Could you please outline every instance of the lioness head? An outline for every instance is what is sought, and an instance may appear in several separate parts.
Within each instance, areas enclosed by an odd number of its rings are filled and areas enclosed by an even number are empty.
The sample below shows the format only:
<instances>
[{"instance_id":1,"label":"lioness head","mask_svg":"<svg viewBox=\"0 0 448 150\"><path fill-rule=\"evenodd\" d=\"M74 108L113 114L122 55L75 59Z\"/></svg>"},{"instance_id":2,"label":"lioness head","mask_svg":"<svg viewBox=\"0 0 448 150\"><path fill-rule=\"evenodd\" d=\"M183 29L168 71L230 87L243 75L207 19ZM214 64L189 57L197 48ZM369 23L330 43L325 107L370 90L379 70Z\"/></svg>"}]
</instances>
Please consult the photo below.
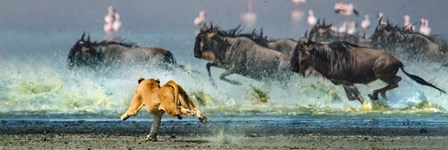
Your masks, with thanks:
<instances>
[{"instance_id":1,"label":"lioness head","mask_svg":"<svg viewBox=\"0 0 448 150\"><path fill-rule=\"evenodd\" d=\"M155 83L160 84L160 80L158 78L154 79L153 78L149 79L140 78L138 79L138 83L139 85L142 81L147 80L152 83Z\"/></svg>"}]
</instances>

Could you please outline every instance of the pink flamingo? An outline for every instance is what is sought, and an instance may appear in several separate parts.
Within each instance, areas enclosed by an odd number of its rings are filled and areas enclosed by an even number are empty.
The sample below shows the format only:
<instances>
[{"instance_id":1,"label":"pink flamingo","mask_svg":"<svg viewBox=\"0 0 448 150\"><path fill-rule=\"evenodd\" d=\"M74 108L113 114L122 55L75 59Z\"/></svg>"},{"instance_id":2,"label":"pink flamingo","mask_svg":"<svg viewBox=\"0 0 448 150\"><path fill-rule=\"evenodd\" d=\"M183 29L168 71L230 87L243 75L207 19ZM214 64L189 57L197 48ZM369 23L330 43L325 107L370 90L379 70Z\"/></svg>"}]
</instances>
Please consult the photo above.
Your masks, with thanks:
<instances>
[{"instance_id":1,"label":"pink flamingo","mask_svg":"<svg viewBox=\"0 0 448 150\"><path fill-rule=\"evenodd\" d=\"M113 23L115 20L115 15L114 17L115 11L115 10L113 6L111 4L108 8L108 14L104 17L105 23L103 28L106 34L106 35L105 39L108 41L112 41L113 39Z\"/></svg>"},{"instance_id":2,"label":"pink flamingo","mask_svg":"<svg viewBox=\"0 0 448 150\"><path fill-rule=\"evenodd\" d=\"M369 16L367 13L364 17L364 21L363 19L361 23L361 28L363 31L364 32L363 37L366 37L366 32L367 30L370 26L370 21Z\"/></svg>"},{"instance_id":3,"label":"pink flamingo","mask_svg":"<svg viewBox=\"0 0 448 150\"><path fill-rule=\"evenodd\" d=\"M115 33L115 40L119 40L120 38L119 31L121 30L122 24L120 20L120 15L117 13L115 13L115 20L112 25L113 29Z\"/></svg>"},{"instance_id":4,"label":"pink flamingo","mask_svg":"<svg viewBox=\"0 0 448 150\"><path fill-rule=\"evenodd\" d=\"M356 25L355 21L348 22L348 23L347 27L348 25L347 32L349 34L354 34L356 31Z\"/></svg>"},{"instance_id":5,"label":"pink flamingo","mask_svg":"<svg viewBox=\"0 0 448 150\"><path fill-rule=\"evenodd\" d=\"M245 25L246 23L246 25L251 27L255 25L256 21L256 17L257 17L255 13L253 11L253 0L249 0L248 3L248 12L244 14L241 15L241 18L244 23Z\"/></svg>"},{"instance_id":6,"label":"pink flamingo","mask_svg":"<svg viewBox=\"0 0 448 150\"><path fill-rule=\"evenodd\" d=\"M424 35L429 36L431 31L431 28L429 26L428 20L423 18L420 20L420 28L419 32Z\"/></svg>"},{"instance_id":7,"label":"pink flamingo","mask_svg":"<svg viewBox=\"0 0 448 150\"><path fill-rule=\"evenodd\" d=\"M305 0L292 0L293 4L294 2L295 8L291 13L291 17L292 23L297 23L302 19L303 15L303 14L300 8L301 4L305 3L307 1Z\"/></svg>"},{"instance_id":8,"label":"pink flamingo","mask_svg":"<svg viewBox=\"0 0 448 150\"><path fill-rule=\"evenodd\" d=\"M370 24L369 15L366 14L364 17L364 20L362 20L361 25L361 27L365 34L366 30L370 27Z\"/></svg>"},{"instance_id":9,"label":"pink flamingo","mask_svg":"<svg viewBox=\"0 0 448 150\"><path fill-rule=\"evenodd\" d=\"M338 32L341 33L345 33L347 30L347 22L343 22L341 26L338 28Z\"/></svg>"},{"instance_id":10,"label":"pink flamingo","mask_svg":"<svg viewBox=\"0 0 448 150\"><path fill-rule=\"evenodd\" d=\"M353 3L350 3L346 4L342 2L339 2L334 5L335 13L339 14L343 16L348 17L352 15L353 14L355 14L357 17L359 14L358 12L355 8L354 10L354 6Z\"/></svg>"},{"instance_id":11,"label":"pink flamingo","mask_svg":"<svg viewBox=\"0 0 448 150\"><path fill-rule=\"evenodd\" d=\"M410 16L408 15L404 15L406 16L403 16L404 21L403 25L404 25L405 30L415 31L415 27L412 23L411 25L410 18Z\"/></svg>"},{"instance_id":12,"label":"pink flamingo","mask_svg":"<svg viewBox=\"0 0 448 150\"><path fill-rule=\"evenodd\" d=\"M307 22L310 28L312 28L316 25L317 21L316 17L314 15L313 10L309 9L311 10L308 10L308 15Z\"/></svg>"},{"instance_id":13,"label":"pink flamingo","mask_svg":"<svg viewBox=\"0 0 448 150\"><path fill-rule=\"evenodd\" d=\"M388 23L384 22L384 13L380 12L378 12L377 15L378 22L382 25L386 25Z\"/></svg>"},{"instance_id":14,"label":"pink flamingo","mask_svg":"<svg viewBox=\"0 0 448 150\"><path fill-rule=\"evenodd\" d=\"M206 12L203 10L202 10L198 13L200 14L196 17L195 18L193 22L195 26L199 28L202 27L205 21L206 17Z\"/></svg>"},{"instance_id":15,"label":"pink flamingo","mask_svg":"<svg viewBox=\"0 0 448 150\"><path fill-rule=\"evenodd\" d=\"M113 23L113 29L115 32L119 32L121 28L122 24L120 20L120 16L117 12L115 15L115 21Z\"/></svg>"}]
</instances>

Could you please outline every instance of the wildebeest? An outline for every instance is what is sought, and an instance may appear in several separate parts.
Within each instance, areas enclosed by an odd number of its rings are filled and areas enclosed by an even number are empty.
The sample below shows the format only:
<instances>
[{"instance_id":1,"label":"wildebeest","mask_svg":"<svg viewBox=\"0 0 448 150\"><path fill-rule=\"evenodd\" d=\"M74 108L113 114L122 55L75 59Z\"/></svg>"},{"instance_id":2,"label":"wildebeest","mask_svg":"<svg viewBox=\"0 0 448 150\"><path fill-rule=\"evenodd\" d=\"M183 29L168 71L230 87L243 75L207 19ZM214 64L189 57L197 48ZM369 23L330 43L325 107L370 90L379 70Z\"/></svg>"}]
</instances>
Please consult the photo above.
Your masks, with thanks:
<instances>
[{"instance_id":1,"label":"wildebeest","mask_svg":"<svg viewBox=\"0 0 448 150\"><path fill-rule=\"evenodd\" d=\"M298 43L294 51L291 61L291 70L300 74L305 75L306 70L311 67L318 72L324 77L336 85L342 85L349 100L357 100L363 103L365 102L360 93L354 85L355 84L367 84L378 79L388 84L387 86L373 91L373 93L368 96L373 100L377 100L380 93L385 98L385 92L398 87L398 83L402 78L396 75L399 69L410 78L420 84L432 87L444 93L445 91L427 82L423 79L415 75L410 74L404 70L402 62L392 55L386 52L362 47L345 42L320 43L311 41L310 39L302 38Z\"/></svg>"},{"instance_id":2,"label":"wildebeest","mask_svg":"<svg viewBox=\"0 0 448 150\"><path fill-rule=\"evenodd\" d=\"M175 60L171 52L167 50L160 48L153 48L139 47L134 44L129 44L113 42L91 42L89 36L84 40L85 34L83 33L80 39L79 38L71 49L68 55L68 66L70 69L76 66L86 66L94 68L105 66L117 65L124 64L132 64L153 65L163 67L167 66L169 64L176 64Z\"/></svg>"},{"instance_id":3,"label":"wildebeest","mask_svg":"<svg viewBox=\"0 0 448 150\"><path fill-rule=\"evenodd\" d=\"M334 31L331 28L332 24L330 24L326 25L324 20L322 24L320 24L318 20L318 22L309 32L308 38L309 37L310 37L312 41L319 42L329 42L344 41L352 44L359 45L365 47L370 47L370 39L364 36L362 37L358 35L354 34L343 33Z\"/></svg>"},{"instance_id":4,"label":"wildebeest","mask_svg":"<svg viewBox=\"0 0 448 150\"><path fill-rule=\"evenodd\" d=\"M219 67L226 70L220 75L220 79L232 83L234 82L225 78L227 76L235 73L255 79L262 79L266 77L271 78L283 78L288 69L289 62L282 59L282 55L280 52L263 47L258 45L253 41L245 37L229 37L223 36L218 33L219 29L218 27L209 27L211 28L204 27L196 37L194 49L194 56L197 58L204 59L210 61L206 66L209 75L211 79L210 67Z\"/></svg>"},{"instance_id":5,"label":"wildebeest","mask_svg":"<svg viewBox=\"0 0 448 150\"><path fill-rule=\"evenodd\" d=\"M417 32L411 30L407 30L396 25L394 26L389 22L385 24L378 23L374 33L370 38L372 42L372 48L379 49L384 49L394 54L398 54L403 55L404 53L404 58L408 59L425 60L429 60L438 61L447 57L446 52L446 47L447 47L441 38L433 37L426 36Z\"/></svg>"},{"instance_id":6,"label":"wildebeest","mask_svg":"<svg viewBox=\"0 0 448 150\"><path fill-rule=\"evenodd\" d=\"M282 57L287 63L288 61L287 67L289 67L289 61L291 58L292 53L297 43L297 41L292 40L294 39L285 38L273 39L269 40L266 38L268 37L263 35L263 29L260 29L260 33L257 33L255 29L250 33L241 33L241 29L239 28L242 26L237 26L236 28L225 31L218 29L218 34L222 36L229 37L246 37L253 41L260 46L273 50L275 50L281 52L283 56Z\"/></svg>"}]
</instances>

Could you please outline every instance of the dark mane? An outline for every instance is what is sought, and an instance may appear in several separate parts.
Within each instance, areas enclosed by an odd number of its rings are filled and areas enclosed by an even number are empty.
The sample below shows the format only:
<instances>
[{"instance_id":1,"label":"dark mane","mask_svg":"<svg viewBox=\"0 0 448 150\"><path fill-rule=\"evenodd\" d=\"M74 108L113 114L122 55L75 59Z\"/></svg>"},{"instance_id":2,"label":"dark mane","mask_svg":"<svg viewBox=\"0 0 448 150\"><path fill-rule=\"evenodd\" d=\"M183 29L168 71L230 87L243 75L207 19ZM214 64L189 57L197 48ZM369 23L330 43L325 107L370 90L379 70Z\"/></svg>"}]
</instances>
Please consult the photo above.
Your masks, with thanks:
<instances>
[{"instance_id":1,"label":"dark mane","mask_svg":"<svg viewBox=\"0 0 448 150\"><path fill-rule=\"evenodd\" d=\"M269 39L268 41L267 36L263 36L263 29L260 29L260 33L257 33L255 28L251 33L242 33L242 29L240 24L236 27L232 29L226 30L221 29L219 26L213 26L212 22L210 26L210 27L205 26L206 29L213 31L217 31L218 35L225 37L244 37L248 38L253 41L257 44L264 47L267 47Z\"/></svg>"},{"instance_id":2,"label":"dark mane","mask_svg":"<svg viewBox=\"0 0 448 150\"><path fill-rule=\"evenodd\" d=\"M136 47L140 47L135 43L131 42L122 42L108 41L102 40L104 41L97 42L95 41L90 43L93 44L101 46L106 46L112 44L114 44L130 48Z\"/></svg>"},{"instance_id":3,"label":"dark mane","mask_svg":"<svg viewBox=\"0 0 448 150\"><path fill-rule=\"evenodd\" d=\"M316 58L322 61L330 64L330 69L329 71L333 73L340 72L342 68L342 70L349 70L349 68L348 68L352 63L349 53L349 49L351 48L355 48L359 47L359 46L346 42L341 42L337 41L339 42L324 43L312 42L310 43L314 46L310 52ZM312 61L315 62L317 61Z\"/></svg>"}]
</instances>

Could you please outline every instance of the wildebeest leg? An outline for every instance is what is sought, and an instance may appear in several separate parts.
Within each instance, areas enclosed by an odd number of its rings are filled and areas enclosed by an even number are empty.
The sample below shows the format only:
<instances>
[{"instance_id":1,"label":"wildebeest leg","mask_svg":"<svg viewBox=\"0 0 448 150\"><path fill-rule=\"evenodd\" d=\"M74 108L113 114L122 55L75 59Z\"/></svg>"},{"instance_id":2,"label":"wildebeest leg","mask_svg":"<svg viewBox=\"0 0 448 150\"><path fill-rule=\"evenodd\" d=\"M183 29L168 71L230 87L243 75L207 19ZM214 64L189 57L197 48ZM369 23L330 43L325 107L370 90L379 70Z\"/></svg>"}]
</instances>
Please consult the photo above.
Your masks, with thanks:
<instances>
[{"instance_id":1,"label":"wildebeest leg","mask_svg":"<svg viewBox=\"0 0 448 150\"><path fill-rule=\"evenodd\" d=\"M372 94L369 94L369 97L373 100L378 100L378 96L379 92L381 94L383 98L386 98L386 96L385 92L387 91L398 87L398 82L401 81L402 78L398 76L392 76L394 77L382 78L378 78L381 80L387 83L388 85L382 88L375 90L374 90Z\"/></svg>"},{"instance_id":2,"label":"wildebeest leg","mask_svg":"<svg viewBox=\"0 0 448 150\"><path fill-rule=\"evenodd\" d=\"M231 84L237 85L241 85L242 84L237 81L230 80L225 78L225 77L234 73L236 67L233 65L233 66L226 70L220 75L220 79L227 82Z\"/></svg>"},{"instance_id":3,"label":"wildebeest leg","mask_svg":"<svg viewBox=\"0 0 448 150\"><path fill-rule=\"evenodd\" d=\"M351 100L356 100L355 96L353 96L353 91L348 87L344 85L343 88L344 86L344 90L346 94L348 99Z\"/></svg>"},{"instance_id":4,"label":"wildebeest leg","mask_svg":"<svg viewBox=\"0 0 448 150\"><path fill-rule=\"evenodd\" d=\"M361 104L365 103L364 102L364 100L361 95L357 88L352 84L350 85L343 85L345 91L348 99L351 100L356 100L360 101Z\"/></svg>"},{"instance_id":5,"label":"wildebeest leg","mask_svg":"<svg viewBox=\"0 0 448 150\"><path fill-rule=\"evenodd\" d=\"M217 65L213 63L207 63L206 65L206 69L207 69L210 80L211 81L213 86L216 87L217 87L215 82L212 77L211 74L210 68L213 66L216 67Z\"/></svg>"},{"instance_id":6,"label":"wildebeest leg","mask_svg":"<svg viewBox=\"0 0 448 150\"><path fill-rule=\"evenodd\" d=\"M159 127L161 122L162 114L156 114L158 115L154 115L153 124L152 122L151 130L149 135L147 135L147 140L152 141L157 141L157 135Z\"/></svg>"}]
</instances>

